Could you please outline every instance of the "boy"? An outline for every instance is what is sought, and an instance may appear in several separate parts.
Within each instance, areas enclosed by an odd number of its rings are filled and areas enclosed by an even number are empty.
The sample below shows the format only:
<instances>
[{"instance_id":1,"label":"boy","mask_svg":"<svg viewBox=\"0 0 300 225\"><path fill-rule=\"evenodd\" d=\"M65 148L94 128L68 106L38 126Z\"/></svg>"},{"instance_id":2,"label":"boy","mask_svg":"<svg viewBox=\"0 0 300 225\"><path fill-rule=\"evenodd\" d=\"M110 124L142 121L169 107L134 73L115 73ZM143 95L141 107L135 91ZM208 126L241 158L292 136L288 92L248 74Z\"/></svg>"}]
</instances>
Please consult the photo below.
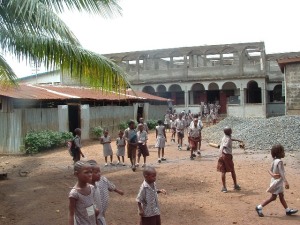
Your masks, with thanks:
<instances>
[{"instance_id":1,"label":"boy","mask_svg":"<svg viewBox=\"0 0 300 225\"><path fill-rule=\"evenodd\" d=\"M141 155L142 155L144 159L144 163L143 163L142 167L145 167L146 165L146 157L149 156L149 152L147 146L148 135L146 131L144 130L144 126L141 122L138 126L137 136L138 146L138 161L136 165L137 168L139 165Z\"/></svg>"},{"instance_id":2,"label":"boy","mask_svg":"<svg viewBox=\"0 0 300 225\"><path fill-rule=\"evenodd\" d=\"M140 217L141 215L140 221L140 225L161 225L160 212L159 206L158 203L158 195L156 194L161 193L166 194L166 191L163 189L158 190L155 183L156 179L156 172L155 168L148 166L144 168L143 175L145 180L144 181L141 186L137 197L136 200L138 203L138 208Z\"/></svg>"},{"instance_id":3,"label":"boy","mask_svg":"<svg viewBox=\"0 0 300 225\"><path fill-rule=\"evenodd\" d=\"M175 124L177 136L178 140L177 139L178 145L178 150L182 150L182 144L184 136L185 121L182 118L183 114L182 113L178 115L180 116L175 120Z\"/></svg>"},{"instance_id":4,"label":"boy","mask_svg":"<svg viewBox=\"0 0 300 225\"><path fill-rule=\"evenodd\" d=\"M73 140L74 146L72 149L73 159L74 163L77 163L75 162L80 161L81 156L84 157L84 156L81 150L81 130L80 128L76 128L74 131L75 136Z\"/></svg>"},{"instance_id":5,"label":"boy","mask_svg":"<svg viewBox=\"0 0 300 225\"><path fill-rule=\"evenodd\" d=\"M137 133L135 129L135 122L132 120L130 120L128 124L129 127L125 130L124 135L124 137L127 143L127 155L130 160L131 164L131 167L134 172L136 171L136 165L135 167L136 159L137 142Z\"/></svg>"},{"instance_id":6,"label":"boy","mask_svg":"<svg viewBox=\"0 0 300 225\"><path fill-rule=\"evenodd\" d=\"M220 150L220 156L218 161L217 170L218 171L222 173L221 177L222 179L223 188L220 190L224 193L227 193L226 180L226 172L231 172L232 177L234 184L234 190L240 190L241 188L237 183L235 169L234 171L234 166L232 152L232 141L234 141L243 142L240 140L231 138L232 131L230 127L225 127L224 130L224 137L223 137L221 142L219 152Z\"/></svg>"},{"instance_id":7,"label":"boy","mask_svg":"<svg viewBox=\"0 0 300 225\"><path fill-rule=\"evenodd\" d=\"M108 207L109 196L109 192L113 191L121 195L125 195L123 191L116 188L116 186L105 177L101 175L100 167L99 166L95 160L89 160L88 162L92 167L92 183L90 184L94 185L95 189L94 200L95 200L96 208L99 209L99 214L97 217L97 222L101 225L106 225L105 217L105 213Z\"/></svg>"}]
</instances>

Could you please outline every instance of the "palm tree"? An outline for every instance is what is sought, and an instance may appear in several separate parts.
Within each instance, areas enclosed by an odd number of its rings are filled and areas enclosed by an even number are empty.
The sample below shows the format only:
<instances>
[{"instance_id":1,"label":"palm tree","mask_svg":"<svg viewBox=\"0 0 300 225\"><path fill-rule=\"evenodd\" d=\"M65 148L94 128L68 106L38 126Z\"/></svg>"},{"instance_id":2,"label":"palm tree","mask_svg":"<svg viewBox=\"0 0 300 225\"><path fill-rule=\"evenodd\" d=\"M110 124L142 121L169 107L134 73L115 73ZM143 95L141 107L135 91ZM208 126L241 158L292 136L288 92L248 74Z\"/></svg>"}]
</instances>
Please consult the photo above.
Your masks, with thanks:
<instances>
[{"instance_id":1,"label":"palm tree","mask_svg":"<svg viewBox=\"0 0 300 225\"><path fill-rule=\"evenodd\" d=\"M106 90L121 91L125 89L128 83L125 75L119 67L110 60L96 53L87 50L82 47L76 37L63 21L58 17L57 13L61 13L67 10L75 10L98 14L105 16L111 16L115 14L121 14L121 9L116 0L0 0L0 50L2 53L8 53L20 60L24 60L28 63L33 61L36 63L43 63L48 70L59 68L63 74L68 74L94 87L99 87ZM6 62L4 58L0 55L0 84L2 87L11 84L17 84L16 79L17 77L10 66Z\"/></svg>"}]
</instances>

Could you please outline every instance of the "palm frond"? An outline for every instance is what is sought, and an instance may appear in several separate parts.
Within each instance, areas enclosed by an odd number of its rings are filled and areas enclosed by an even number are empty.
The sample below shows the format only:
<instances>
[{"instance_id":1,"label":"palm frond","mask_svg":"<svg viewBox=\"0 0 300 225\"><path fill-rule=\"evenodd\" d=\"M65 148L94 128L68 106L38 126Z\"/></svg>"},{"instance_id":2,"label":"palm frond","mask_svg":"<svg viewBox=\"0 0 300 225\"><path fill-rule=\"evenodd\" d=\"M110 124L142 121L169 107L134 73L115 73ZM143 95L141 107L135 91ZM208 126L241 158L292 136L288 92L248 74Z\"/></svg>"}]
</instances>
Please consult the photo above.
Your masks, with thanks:
<instances>
[{"instance_id":1,"label":"palm frond","mask_svg":"<svg viewBox=\"0 0 300 225\"><path fill-rule=\"evenodd\" d=\"M48 7L37 0L33 0L29 2L35 2L30 9L25 7L22 7L19 3L19 1L10 1L0 7L0 30L6 29L13 34L17 32L23 33L23 35L30 34L34 34L38 36L47 36L57 38L55 39L65 40L71 43L71 44L80 45L79 42L75 36L65 23Z\"/></svg>"},{"instance_id":2,"label":"palm frond","mask_svg":"<svg viewBox=\"0 0 300 225\"><path fill-rule=\"evenodd\" d=\"M4 56L0 55L0 88L5 88L12 85L15 86L17 85L16 78L17 80L17 76L16 75L3 57Z\"/></svg>"},{"instance_id":3,"label":"palm frond","mask_svg":"<svg viewBox=\"0 0 300 225\"><path fill-rule=\"evenodd\" d=\"M28 35L25 37L20 34L19 36L12 36L8 33L3 33L0 37L0 44L2 48L20 60L27 60L27 63L34 59L37 63L44 63L48 69L53 69L60 68L64 74L69 74L74 78L80 80L85 84L105 90L115 91L120 92L124 91L129 84L127 81L126 75L121 68L110 60L96 53L84 49L79 46L72 45L72 44L51 38L45 37L44 38L33 36L29 37Z\"/></svg>"}]
</instances>

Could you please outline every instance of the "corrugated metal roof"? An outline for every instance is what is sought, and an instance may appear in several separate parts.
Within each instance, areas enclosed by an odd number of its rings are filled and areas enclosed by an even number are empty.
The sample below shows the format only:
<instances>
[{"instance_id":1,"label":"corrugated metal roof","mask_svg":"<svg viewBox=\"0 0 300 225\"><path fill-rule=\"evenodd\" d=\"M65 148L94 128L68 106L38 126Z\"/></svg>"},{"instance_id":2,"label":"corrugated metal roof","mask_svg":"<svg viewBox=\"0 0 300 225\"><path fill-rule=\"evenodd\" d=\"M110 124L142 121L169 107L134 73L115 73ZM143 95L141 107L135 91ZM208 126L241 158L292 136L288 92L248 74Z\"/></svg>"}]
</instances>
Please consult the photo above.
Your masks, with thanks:
<instances>
[{"instance_id":1,"label":"corrugated metal roof","mask_svg":"<svg viewBox=\"0 0 300 225\"><path fill-rule=\"evenodd\" d=\"M280 68L282 72L284 71L284 67L288 64L295 63L299 63L300 61L300 56L298 55L299 56L286 57L278 59L277 58L277 63L278 63Z\"/></svg>"},{"instance_id":2,"label":"corrugated metal roof","mask_svg":"<svg viewBox=\"0 0 300 225\"><path fill-rule=\"evenodd\" d=\"M120 94L113 92L107 92L95 89L83 87L60 86L42 85L30 85L20 84L18 88L12 88L0 89L0 95L13 98L20 99L46 100L55 100L78 99L103 100L117 101L122 100L146 100L163 101L167 101L167 99L142 92L129 90L125 93Z\"/></svg>"}]
</instances>

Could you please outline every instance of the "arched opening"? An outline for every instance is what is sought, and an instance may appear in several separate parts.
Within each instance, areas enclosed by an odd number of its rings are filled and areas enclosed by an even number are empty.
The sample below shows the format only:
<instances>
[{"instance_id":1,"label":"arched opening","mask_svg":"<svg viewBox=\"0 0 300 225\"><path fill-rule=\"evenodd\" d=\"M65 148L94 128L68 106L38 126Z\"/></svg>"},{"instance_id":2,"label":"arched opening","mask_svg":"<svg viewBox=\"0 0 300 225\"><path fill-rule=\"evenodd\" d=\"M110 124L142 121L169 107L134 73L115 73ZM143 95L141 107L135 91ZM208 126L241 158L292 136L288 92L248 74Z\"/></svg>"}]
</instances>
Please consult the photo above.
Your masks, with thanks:
<instances>
[{"instance_id":1,"label":"arched opening","mask_svg":"<svg viewBox=\"0 0 300 225\"><path fill-rule=\"evenodd\" d=\"M144 92L150 94L155 95L155 89L151 86L146 86L141 90Z\"/></svg>"},{"instance_id":2,"label":"arched opening","mask_svg":"<svg viewBox=\"0 0 300 225\"><path fill-rule=\"evenodd\" d=\"M195 83L191 88L191 90L189 92L189 104L199 104L199 106L201 102L206 102L206 95L204 85L200 83Z\"/></svg>"},{"instance_id":3,"label":"arched opening","mask_svg":"<svg viewBox=\"0 0 300 225\"><path fill-rule=\"evenodd\" d=\"M208 87L207 96L207 102L212 104L217 103L219 102L220 98L220 92L218 84L214 83L210 83Z\"/></svg>"},{"instance_id":4,"label":"arched opening","mask_svg":"<svg viewBox=\"0 0 300 225\"><path fill-rule=\"evenodd\" d=\"M283 85L279 84L277 85L276 85L272 91L269 91L269 101L272 102L284 102L284 96L282 94L282 86Z\"/></svg>"},{"instance_id":5,"label":"arched opening","mask_svg":"<svg viewBox=\"0 0 300 225\"><path fill-rule=\"evenodd\" d=\"M161 97L167 98L171 98L171 96L170 92L167 92L167 90L165 86L163 85L159 85L156 90L157 90L157 95Z\"/></svg>"},{"instance_id":6,"label":"arched opening","mask_svg":"<svg viewBox=\"0 0 300 225\"><path fill-rule=\"evenodd\" d=\"M183 92L179 84L174 84L169 87L169 91L171 95L171 99L172 99L174 104L177 105L183 105L185 104L184 95L184 90Z\"/></svg>"},{"instance_id":7,"label":"arched opening","mask_svg":"<svg viewBox=\"0 0 300 225\"><path fill-rule=\"evenodd\" d=\"M262 103L261 90L261 88L259 88L257 82L255 81L249 81L247 85L246 96L247 94L247 103Z\"/></svg>"},{"instance_id":8,"label":"arched opening","mask_svg":"<svg viewBox=\"0 0 300 225\"><path fill-rule=\"evenodd\" d=\"M222 87L222 92L225 96L226 98L226 102L230 104L239 104L239 93L237 88L235 84L236 83L230 82L225 82Z\"/></svg>"}]
</instances>

